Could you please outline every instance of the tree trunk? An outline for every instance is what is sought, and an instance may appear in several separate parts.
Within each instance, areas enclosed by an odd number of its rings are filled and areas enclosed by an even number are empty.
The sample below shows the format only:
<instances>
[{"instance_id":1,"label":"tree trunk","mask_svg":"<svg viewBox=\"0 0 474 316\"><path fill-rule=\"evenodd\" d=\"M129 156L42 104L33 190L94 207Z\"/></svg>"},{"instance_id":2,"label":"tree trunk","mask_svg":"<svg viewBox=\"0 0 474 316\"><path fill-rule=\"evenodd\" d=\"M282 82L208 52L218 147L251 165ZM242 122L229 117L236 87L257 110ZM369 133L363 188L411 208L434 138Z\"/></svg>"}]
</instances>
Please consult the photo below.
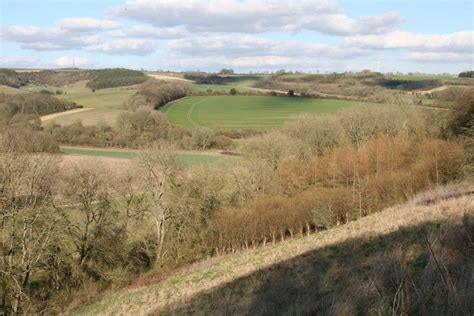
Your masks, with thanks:
<instances>
[{"instance_id":1,"label":"tree trunk","mask_svg":"<svg viewBox=\"0 0 474 316\"><path fill-rule=\"evenodd\" d=\"M157 231L157 243L156 256L156 260L161 259L161 257L163 246L165 230L164 227L164 217L162 214L161 218L155 218L156 227Z\"/></svg>"}]
</instances>

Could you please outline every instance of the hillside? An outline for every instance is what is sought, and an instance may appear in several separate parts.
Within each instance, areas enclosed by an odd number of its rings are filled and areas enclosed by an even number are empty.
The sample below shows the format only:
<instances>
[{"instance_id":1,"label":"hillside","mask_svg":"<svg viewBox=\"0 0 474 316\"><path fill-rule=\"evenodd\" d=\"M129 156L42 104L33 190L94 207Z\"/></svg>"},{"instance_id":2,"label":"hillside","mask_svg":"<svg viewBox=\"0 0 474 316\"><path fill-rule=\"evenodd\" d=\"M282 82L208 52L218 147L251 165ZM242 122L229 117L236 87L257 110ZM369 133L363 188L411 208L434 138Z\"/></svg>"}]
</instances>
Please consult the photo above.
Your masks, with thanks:
<instances>
[{"instance_id":1,"label":"hillside","mask_svg":"<svg viewBox=\"0 0 474 316\"><path fill-rule=\"evenodd\" d=\"M174 273L167 278L153 284L150 277L144 286L137 286L108 295L100 302L73 310L72 315L110 315L127 314L140 315L162 313L171 314L307 314L317 311L322 314L423 313L466 314L474 308L472 300L474 286L472 277L474 264L472 239L474 234L474 181L439 188L417 196L410 202L320 233L242 252L214 258L198 263Z\"/></svg>"}]
</instances>

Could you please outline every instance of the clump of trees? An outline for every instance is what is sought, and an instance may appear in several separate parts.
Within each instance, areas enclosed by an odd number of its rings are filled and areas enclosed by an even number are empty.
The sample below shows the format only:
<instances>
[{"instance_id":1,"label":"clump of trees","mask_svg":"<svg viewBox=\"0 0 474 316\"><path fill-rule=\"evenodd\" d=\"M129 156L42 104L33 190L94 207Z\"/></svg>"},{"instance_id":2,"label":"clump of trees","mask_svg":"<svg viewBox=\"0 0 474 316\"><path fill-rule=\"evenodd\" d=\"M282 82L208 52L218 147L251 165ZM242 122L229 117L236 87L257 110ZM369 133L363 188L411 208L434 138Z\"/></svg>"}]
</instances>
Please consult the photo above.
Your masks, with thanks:
<instances>
[{"instance_id":1,"label":"clump of trees","mask_svg":"<svg viewBox=\"0 0 474 316\"><path fill-rule=\"evenodd\" d=\"M141 107L134 111L128 111L123 113L118 116L116 124L111 126L104 123L93 126L87 126L78 121L70 125L62 126L55 124L49 125L40 130L47 135L58 144L81 145L104 147L116 147L139 148L149 145L155 142L168 143L172 143L176 146L182 149L189 149L204 150L213 148L222 149L228 149L232 147L233 141L225 132L215 131L208 129L197 128L190 130L186 129L170 124L165 115L162 113L149 108Z\"/></svg>"},{"instance_id":2,"label":"clump of trees","mask_svg":"<svg viewBox=\"0 0 474 316\"><path fill-rule=\"evenodd\" d=\"M375 83L379 85L389 89L410 90L427 90L435 88L441 86L441 82L438 80L408 80L386 79L377 79Z\"/></svg>"},{"instance_id":3,"label":"clump of trees","mask_svg":"<svg viewBox=\"0 0 474 316\"><path fill-rule=\"evenodd\" d=\"M139 71L120 68L113 69L96 70L96 77L88 82L87 86L92 89L101 89L115 87L124 86L128 86L142 83L149 79L145 74Z\"/></svg>"},{"instance_id":4,"label":"clump of trees","mask_svg":"<svg viewBox=\"0 0 474 316\"><path fill-rule=\"evenodd\" d=\"M185 73L184 76L185 79L192 80L199 84L226 84L231 81L231 77L227 76L223 76L214 74L199 73L193 72L191 73Z\"/></svg>"},{"instance_id":5,"label":"clump of trees","mask_svg":"<svg viewBox=\"0 0 474 316\"><path fill-rule=\"evenodd\" d=\"M48 70L33 72L18 72L8 69L0 69L0 84L6 85L15 88L19 88L31 83L41 86L45 85L56 86L61 86L71 84L83 80L88 80L93 79L97 76L96 71L92 70L66 71L56 71Z\"/></svg>"},{"instance_id":6,"label":"clump of trees","mask_svg":"<svg viewBox=\"0 0 474 316\"><path fill-rule=\"evenodd\" d=\"M234 70L229 68L230 69L224 68L220 70L218 74L221 75L232 75L234 74Z\"/></svg>"},{"instance_id":7,"label":"clump of trees","mask_svg":"<svg viewBox=\"0 0 474 316\"><path fill-rule=\"evenodd\" d=\"M457 75L461 78L474 78L474 71L470 70L472 71L467 71L459 73L459 75Z\"/></svg>"},{"instance_id":8,"label":"clump of trees","mask_svg":"<svg viewBox=\"0 0 474 316\"><path fill-rule=\"evenodd\" d=\"M44 115L69 110L76 108L80 108L81 106L73 102L56 98L46 93L20 93L18 94L0 94L0 117L4 119L6 118L10 118L18 114Z\"/></svg>"},{"instance_id":9,"label":"clump of trees","mask_svg":"<svg viewBox=\"0 0 474 316\"><path fill-rule=\"evenodd\" d=\"M157 109L161 107L167 103L184 97L192 94L196 91L191 84L174 81L170 81L150 80L142 85L141 90L129 98L128 102L128 108L133 110L142 107L147 107Z\"/></svg>"}]
</instances>

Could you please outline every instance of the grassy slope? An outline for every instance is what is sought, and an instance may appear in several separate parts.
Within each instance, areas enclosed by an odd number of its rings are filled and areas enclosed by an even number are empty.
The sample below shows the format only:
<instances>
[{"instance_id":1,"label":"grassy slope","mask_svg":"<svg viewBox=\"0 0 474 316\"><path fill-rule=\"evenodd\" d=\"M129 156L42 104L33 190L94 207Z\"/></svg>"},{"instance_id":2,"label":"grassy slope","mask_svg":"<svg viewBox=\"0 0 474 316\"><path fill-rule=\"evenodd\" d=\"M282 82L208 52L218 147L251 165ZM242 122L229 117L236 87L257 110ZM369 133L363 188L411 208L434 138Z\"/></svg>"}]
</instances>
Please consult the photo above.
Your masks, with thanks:
<instances>
[{"instance_id":1,"label":"grassy slope","mask_svg":"<svg viewBox=\"0 0 474 316\"><path fill-rule=\"evenodd\" d=\"M132 159L136 157L137 153L136 151L124 150L98 149L91 148L73 147L61 147L61 149L65 154L70 155L80 156L97 157L112 158L127 159ZM178 158L184 165L189 166L197 165L202 164L207 164L215 162L221 158L216 155L203 154L199 153L178 153Z\"/></svg>"},{"instance_id":2,"label":"grassy slope","mask_svg":"<svg viewBox=\"0 0 474 316\"><path fill-rule=\"evenodd\" d=\"M413 279L427 272L433 264L424 241L428 238L438 241L444 228L440 224L448 221L460 228L451 231L463 234L462 222L464 214L474 215L474 201L472 197L474 186L472 182L425 194L407 204L392 208L336 228L309 236L212 259L194 265L171 275L161 282L146 286L123 290L105 297L102 301L73 310L72 315L109 315L128 314L139 315L164 313L177 314L305 314L316 310L342 314L366 314L358 308L367 304L387 304L391 308L392 298L384 291L392 286L395 292L399 286L397 275L400 265L397 261L401 252ZM465 289L462 293L457 293L459 299L472 293ZM468 276L470 272L465 270L458 276L462 279ZM473 258L469 257L465 267L472 267ZM438 279L439 275L428 276L428 280ZM466 282L467 289L473 284ZM353 297L344 297L348 292ZM456 276L451 269L454 281ZM385 303L386 296L391 298ZM417 291L431 290L423 288Z\"/></svg>"},{"instance_id":3,"label":"grassy slope","mask_svg":"<svg viewBox=\"0 0 474 316\"><path fill-rule=\"evenodd\" d=\"M115 124L117 116L126 109L125 103L129 97L138 91L138 87L122 87L106 89L102 89L92 92L91 89L86 87L87 81L82 81L60 88L48 86L35 86L31 85L23 87L22 90L31 91L38 91L44 89L54 92L57 90L62 90L63 94L54 96L66 99L74 102L86 108L93 108L94 110L76 114L66 115L53 119L57 124L64 125L71 124L81 119L84 125L95 125L100 122L104 122L112 125Z\"/></svg>"},{"instance_id":4,"label":"grassy slope","mask_svg":"<svg viewBox=\"0 0 474 316\"><path fill-rule=\"evenodd\" d=\"M309 112L316 113L329 112L353 105L355 102L340 100L328 100L305 98L273 97L258 96L214 96L210 97L192 97L179 100L179 101L167 104L162 110L168 117L172 123L186 127L196 127L225 128L232 129L245 128L266 129L274 127L282 126L289 117L304 112Z\"/></svg>"},{"instance_id":5,"label":"grassy slope","mask_svg":"<svg viewBox=\"0 0 474 316\"><path fill-rule=\"evenodd\" d=\"M24 91L22 91L19 89L18 89L4 85L0 85L0 95L1 93L8 94L14 94L21 93Z\"/></svg>"}]
</instances>

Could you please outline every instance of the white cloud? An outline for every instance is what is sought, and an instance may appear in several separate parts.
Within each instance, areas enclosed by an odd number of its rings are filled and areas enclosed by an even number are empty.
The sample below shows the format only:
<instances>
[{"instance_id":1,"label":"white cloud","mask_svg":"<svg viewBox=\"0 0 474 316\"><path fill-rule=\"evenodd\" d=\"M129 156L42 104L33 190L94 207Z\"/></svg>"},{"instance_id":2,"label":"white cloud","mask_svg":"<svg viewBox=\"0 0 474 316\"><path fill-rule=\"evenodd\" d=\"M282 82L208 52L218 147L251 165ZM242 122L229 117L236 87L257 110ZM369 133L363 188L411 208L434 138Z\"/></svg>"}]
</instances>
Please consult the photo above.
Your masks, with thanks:
<instances>
[{"instance_id":1,"label":"white cloud","mask_svg":"<svg viewBox=\"0 0 474 316\"><path fill-rule=\"evenodd\" d=\"M173 40L169 42L169 47L174 53L191 56L214 56L237 57L276 56L296 57L305 56L315 58L327 58L356 57L367 53L367 51L362 49L318 44L293 41L277 41L252 35L238 35L236 34L231 36L223 35L206 36L185 38L177 40Z\"/></svg>"},{"instance_id":2,"label":"white cloud","mask_svg":"<svg viewBox=\"0 0 474 316\"><path fill-rule=\"evenodd\" d=\"M344 39L344 45L351 47L356 46L371 49L404 49L422 51L468 52L474 50L474 31L469 31L441 34L424 34L399 31L381 35L353 36Z\"/></svg>"},{"instance_id":3,"label":"white cloud","mask_svg":"<svg viewBox=\"0 0 474 316\"><path fill-rule=\"evenodd\" d=\"M93 65L94 63L90 60L86 58L77 57L69 56L64 56L58 58L54 60L52 64L59 67L72 67L73 63L76 67L89 67Z\"/></svg>"},{"instance_id":4,"label":"white cloud","mask_svg":"<svg viewBox=\"0 0 474 316\"><path fill-rule=\"evenodd\" d=\"M17 68L24 68L37 67L40 60L38 57L34 56L2 56L0 59L0 66L2 67Z\"/></svg>"},{"instance_id":5,"label":"white cloud","mask_svg":"<svg viewBox=\"0 0 474 316\"><path fill-rule=\"evenodd\" d=\"M95 35L71 34L66 30L55 28L44 28L32 26L25 26L14 25L0 28L2 40L19 43L22 48L37 50L63 50L75 48L79 48L99 42L99 37Z\"/></svg>"},{"instance_id":6,"label":"white cloud","mask_svg":"<svg viewBox=\"0 0 474 316\"><path fill-rule=\"evenodd\" d=\"M474 62L474 52L463 53L443 52L413 52L408 55L406 59L410 61L428 63L426 62L435 63L471 63L471 66Z\"/></svg>"},{"instance_id":7,"label":"white cloud","mask_svg":"<svg viewBox=\"0 0 474 316\"><path fill-rule=\"evenodd\" d=\"M118 22L110 20L101 20L93 18L87 17L70 17L68 18L64 18L57 21L56 24L60 29L78 31L92 31L103 30L116 29L121 25Z\"/></svg>"},{"instance_id":8,"label":"white cloud","mask_svg":"<svg viewBox=\"0 0 474 316\"><path fill-rule=\"evenodd\" d=\"M123 4L110 9L110 15L146 22L158 26L184 26L192 32L218 32L255 33L272 31L281 32L293 32L303 30L310 30L333 35L370 34L377 34L393 30L402 22L399 13L390 12L374 16L352 18L342 13L337 3L331 0L305 0L296 2L288 0L277 1L233 0L210 0L206 1L192 0L179 0L175 1L157 0L131 0Z\"/></svg>"},{"instance_id":9,"label":"white cloud","mask_svg":"<svg viewBox=\"0 0 474 316\"><path fill-rule=\"evenodd\" d=\"M149 54L154 51L154 43L146 39L120 39L118 40L112 40L108 41L98 44L92 45L86 48L87 50L95 52L99 52L109 54L126 54L141 55L145 55Z\"/></svg>"},{"instance_id":10,"label":"white cloud","mask_svg":"<svg viewBox=\"0 0 474 316\"><path fill-rule=\"evenodd\" d=\"M102 32L87 33L68 30L60 28L44 28L32 26L24 26L14 25L0 28L1 39L6 41L18 43L21 48L39 51L45 51L81 49L109 54L122 54L147 55L154 51L154 42L147 39L139 38L115 38Z\"/></svg>"},{"instance_id":11,"label":"white cloud","mask_svg":"<svg viewBox=\"0 0 474 316\"><path fill-rule=\"evenodd\" d=\"M108 32L107 35L116 37L135 38L166 39L183 37L187 32L183 28L179 27L155 27L147 25L135 25L127 27L123 27L119 29Z\"/></svg>"}]
</instances>

